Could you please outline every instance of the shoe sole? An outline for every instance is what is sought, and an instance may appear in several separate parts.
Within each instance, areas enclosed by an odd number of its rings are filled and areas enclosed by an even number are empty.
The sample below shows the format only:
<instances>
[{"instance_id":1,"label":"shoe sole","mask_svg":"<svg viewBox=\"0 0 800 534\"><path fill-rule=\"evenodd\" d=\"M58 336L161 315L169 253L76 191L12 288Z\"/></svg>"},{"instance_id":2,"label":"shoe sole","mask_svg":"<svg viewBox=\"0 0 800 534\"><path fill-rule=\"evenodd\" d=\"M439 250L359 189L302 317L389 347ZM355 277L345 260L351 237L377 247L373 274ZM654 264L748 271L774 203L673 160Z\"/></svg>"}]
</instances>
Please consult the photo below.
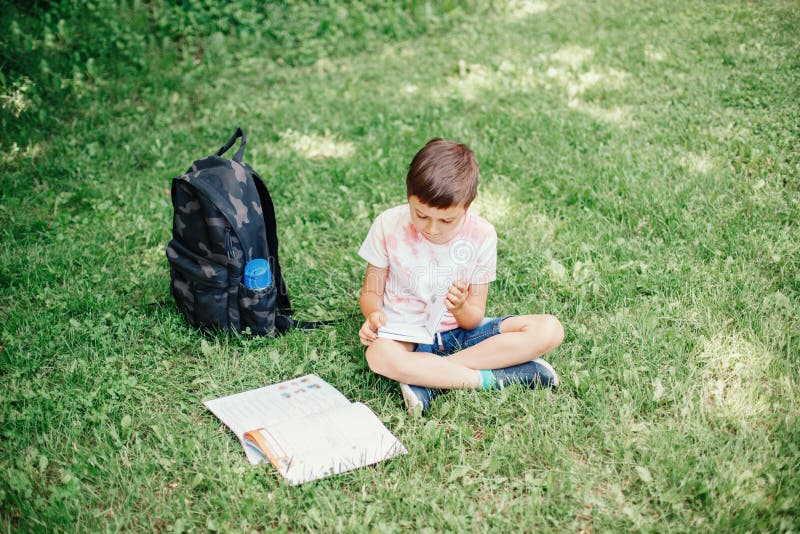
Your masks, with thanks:
<instances>
[{"instance_id":1,"label":"shoe sole","mask_svg":"<svg viewBox=\"0 0 800 534\"><path fill-rule=\"evenodd\" d=\"M410 416L420 416L424 410L424 404L420 401L407 384L400 384L401 391L407 411Z\"/></svg>"},{"instance_id":2,"label":"shoe sole","mask_svg":"<svg viewBox=\"0 0 800 534\"><path fill-rule=\"evenodd\" d=\"M550 386L554 388L559 386L560 380L558 375L553 367L545 360L541 358L537 358L539 359L534 360L540 365L544 366L552 375L553 379Z\"/></svg>"}]
</instances>

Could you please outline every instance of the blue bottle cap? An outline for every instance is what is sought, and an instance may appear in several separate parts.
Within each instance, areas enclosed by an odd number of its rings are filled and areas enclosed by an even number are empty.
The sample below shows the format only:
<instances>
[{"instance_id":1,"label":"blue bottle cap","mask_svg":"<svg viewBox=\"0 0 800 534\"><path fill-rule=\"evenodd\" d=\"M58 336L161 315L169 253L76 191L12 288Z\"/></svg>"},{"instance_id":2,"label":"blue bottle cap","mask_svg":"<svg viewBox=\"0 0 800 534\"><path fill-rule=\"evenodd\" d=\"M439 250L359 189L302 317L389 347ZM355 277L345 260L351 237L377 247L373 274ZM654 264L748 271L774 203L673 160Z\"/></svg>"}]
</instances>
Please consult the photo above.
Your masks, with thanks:
<instances>
[{"instance_id":1,"label":"blue bottle cap","mask_svg":"<svg viewBox=\"0 0 800 534\"><path fill-rule=\"evenodd\" d=\"M272 282L272 276L268 261L262 258L258 258L249 261L245 266L244 279L244 285L249 288L254 289L262 289L268 287Z\"/></svg>"}]
</instances>

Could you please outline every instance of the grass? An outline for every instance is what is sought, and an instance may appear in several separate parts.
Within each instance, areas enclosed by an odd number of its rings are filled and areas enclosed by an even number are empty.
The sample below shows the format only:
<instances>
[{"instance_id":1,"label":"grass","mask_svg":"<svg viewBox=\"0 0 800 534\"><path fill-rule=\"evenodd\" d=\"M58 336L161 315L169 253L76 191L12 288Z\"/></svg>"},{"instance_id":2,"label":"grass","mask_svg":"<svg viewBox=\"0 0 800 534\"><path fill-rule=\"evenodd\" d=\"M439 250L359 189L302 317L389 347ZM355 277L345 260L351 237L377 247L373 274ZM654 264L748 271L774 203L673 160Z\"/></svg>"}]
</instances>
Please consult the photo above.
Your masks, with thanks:
<instances>
[{"instance_id":1,"label":"grass","mask_svg":"<svg viewBox=\"0 0 800 534\"><path fill-rule=\"evenodd\" d=\"M507 531L797 531L800 527L800 375L800 228L800 63L798 3L614 2L437 3L279 4L262 13L246 2L228 8L239 32L220 33L197 9L188 12L196 23L173 43L134 33L151 19L177 13L160 4L125 4L118 17L133 15L125 62L96 42L90 56L69 55L72 18L51 6L49 23L17 7L13 19L32 36L18 62L4 61L0 201L0 427L0 529L9 530L188 530ZM498 279L489 295L488 314L553 312L567 327L566 342L548 357L563 379L559 391L451 392L420 420L406 417L397 385L369 373L356 333L361 322L356 301L364 267L356 252L374 215L404 200L403 173L416 150L432 136L460 139L476 150L483 174L477 207L496 227L500 237ZM187 326L170 304L165 246L171 233L170 178L222 144L238 125L248 132L247 161L264 176L276 202L283 265L293 302L303 318L339 318L338 326L271 339L200 335ZM311 372L373 408L409 450L409 454L373 467L298 487L288 487L270 466L249 467L238 444L200 402ZM70 68L36 78L40 55Z\"/></svg>"}]
</instances>

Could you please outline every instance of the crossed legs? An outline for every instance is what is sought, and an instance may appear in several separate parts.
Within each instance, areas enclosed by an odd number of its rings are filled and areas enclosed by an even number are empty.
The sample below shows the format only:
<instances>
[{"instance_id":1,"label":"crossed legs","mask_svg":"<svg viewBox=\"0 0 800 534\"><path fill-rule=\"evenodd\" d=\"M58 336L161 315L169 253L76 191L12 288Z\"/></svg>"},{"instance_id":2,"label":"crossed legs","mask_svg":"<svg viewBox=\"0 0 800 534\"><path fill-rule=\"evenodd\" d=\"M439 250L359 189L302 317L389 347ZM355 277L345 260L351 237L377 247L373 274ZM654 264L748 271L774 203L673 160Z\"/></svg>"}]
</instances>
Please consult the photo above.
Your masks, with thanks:
<instances>
[{"instance_id":1,"label":"crossed legs","mask_svg":"<svg viewBox=\"0 0 800 534\"><path fill-rule=\"evenodd\" d=\"M366 357L370 369L376 373L399 382L440 389L479 388L479 378L476 370L505 368L535 359L560 345L564 336L563 327L556 317L549 315L524 315L509 317L500 323L500 333L445 358L430 353L414 352L414 344L379 338L367 348Z\"/></svg>"}]
</instances>

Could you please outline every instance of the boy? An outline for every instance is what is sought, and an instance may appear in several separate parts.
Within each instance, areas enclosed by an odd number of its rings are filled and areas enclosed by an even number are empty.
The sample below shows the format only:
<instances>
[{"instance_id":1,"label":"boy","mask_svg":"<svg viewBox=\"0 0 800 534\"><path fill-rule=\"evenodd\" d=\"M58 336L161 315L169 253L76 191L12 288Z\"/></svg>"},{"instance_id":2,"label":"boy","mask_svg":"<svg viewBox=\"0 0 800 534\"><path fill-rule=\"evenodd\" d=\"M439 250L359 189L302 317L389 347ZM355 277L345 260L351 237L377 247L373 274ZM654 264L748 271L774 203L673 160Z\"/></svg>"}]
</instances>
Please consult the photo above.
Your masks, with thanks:
<instances>
[{"instance_id":1,"label":"boy","mask_svg":"<svg viewBox=\"0 0 800 534\"><path fill-rule=\"evenodd\" d=\"M467 210L477 194L479 170L474 153L463 144L436 138L428 142L412 160L406 179L408 203L385 211L376 219L358 253L368 264L359 304L365 320L359 332L360 341L367 346L366 359L372 372L399 381L408 413L417 415L429 407L436 390L458 388L490 389L501 388L511 383L549 387L558 386L559 379L554 369L539 357L561 344L564 334L562 324L552 315L530 315L484 318L489 283L495 280L497 236L491 223ZM432 345L420 345L378 337L378 329L389 321L422 323L426 305L435 295L444 295L446 311Z\"/></svg>"}]
</instances>

